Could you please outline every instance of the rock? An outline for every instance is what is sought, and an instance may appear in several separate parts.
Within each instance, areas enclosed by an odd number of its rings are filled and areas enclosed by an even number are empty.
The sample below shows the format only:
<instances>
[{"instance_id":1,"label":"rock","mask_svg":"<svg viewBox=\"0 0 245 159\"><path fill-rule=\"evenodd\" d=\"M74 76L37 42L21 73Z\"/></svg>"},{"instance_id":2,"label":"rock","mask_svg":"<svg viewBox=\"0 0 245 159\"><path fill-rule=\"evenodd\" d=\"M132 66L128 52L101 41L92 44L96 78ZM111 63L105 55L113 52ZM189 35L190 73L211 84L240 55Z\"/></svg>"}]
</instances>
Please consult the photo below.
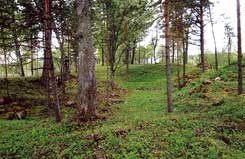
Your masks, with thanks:
<instances>
[{"instance_id":1,"label":"rock","mask_svg":"<svg viewBox=\"0 0 245 159\"><path fill-rule=\"evenodd\" d=\"M221 78L220 77L216 77L215 80L216 81L221 81Z\"/></svg>"}]
</instances>

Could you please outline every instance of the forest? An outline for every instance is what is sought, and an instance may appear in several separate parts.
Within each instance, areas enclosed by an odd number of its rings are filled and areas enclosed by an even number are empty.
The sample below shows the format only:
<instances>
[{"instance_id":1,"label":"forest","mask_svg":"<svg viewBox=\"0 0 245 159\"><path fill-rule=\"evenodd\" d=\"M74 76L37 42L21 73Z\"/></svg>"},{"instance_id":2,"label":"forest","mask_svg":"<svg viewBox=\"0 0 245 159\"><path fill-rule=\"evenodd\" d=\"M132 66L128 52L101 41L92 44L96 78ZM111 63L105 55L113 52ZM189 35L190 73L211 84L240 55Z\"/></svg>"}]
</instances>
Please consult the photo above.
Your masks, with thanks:
<instances>
[{"instance_id":1,"label":"forest","mask_svg":"<svg viewBox=\"0 0 245 159\"><path fill-rule=\"evenodd\" d=\"M245 159L245 97L243 80L245 67L242 46L244 23L242 23L245 3L239 0L222 1L218 0L0 0L0 159L115 159L149 159L160 158L173 159L177 158L240 159ZM230 6L230 10L221 10L226 14L218 15L218 8L224 4ZM235 16L230 14L233 3ZM217 15L224 20L217 19ZM217 29L217 25L223 26Z\"/></svg>"}]
</instances>

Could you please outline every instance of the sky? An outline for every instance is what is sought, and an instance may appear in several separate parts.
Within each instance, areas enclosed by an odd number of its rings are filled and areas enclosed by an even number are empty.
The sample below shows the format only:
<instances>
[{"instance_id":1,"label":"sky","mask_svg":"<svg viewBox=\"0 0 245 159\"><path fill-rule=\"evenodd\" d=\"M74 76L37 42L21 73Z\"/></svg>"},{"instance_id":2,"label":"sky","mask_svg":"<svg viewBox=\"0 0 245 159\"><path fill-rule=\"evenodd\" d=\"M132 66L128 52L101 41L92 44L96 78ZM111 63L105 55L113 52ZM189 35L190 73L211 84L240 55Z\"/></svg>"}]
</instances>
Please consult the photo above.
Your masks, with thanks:
<instances>
[{"instance_id":1,"label":"sky","mask_svg":"<svg viewBox=\"0 0 245 159\"><path fill-rule=\"evenodd\" d=\"M234 32L236 35L237 31L237 27L236 8L236 0L212 0L210 1L214 3L214 5L211 10L212 10L212 15L214 23L214 29L217 45L218 52L221 52L225 47L227 42L224 39L225 35L224 34L225 30L224 29L225 24L229 22L230 23L232 28L234 28ZM206 25L205 30L205 51L209 51L214 52L214 42L213 38L212 33L211 23L210 23ZM241 15L242 31L243 47L243 52L245 52L245 0L240 0L241 2ZM198 46L190 46L189 54L195 55L200 53L200 50ZM143 44L144 45L146 45L150 43L152 35L150 30L150 34L144 39ZM233 39L233 50L236 50L237 46L236 45L237 38L235 36ZM161 39L159 39L159 44L165 42ZM153 25L150 29L151 30L153 29Z\"/></svg>"}]
</instances>

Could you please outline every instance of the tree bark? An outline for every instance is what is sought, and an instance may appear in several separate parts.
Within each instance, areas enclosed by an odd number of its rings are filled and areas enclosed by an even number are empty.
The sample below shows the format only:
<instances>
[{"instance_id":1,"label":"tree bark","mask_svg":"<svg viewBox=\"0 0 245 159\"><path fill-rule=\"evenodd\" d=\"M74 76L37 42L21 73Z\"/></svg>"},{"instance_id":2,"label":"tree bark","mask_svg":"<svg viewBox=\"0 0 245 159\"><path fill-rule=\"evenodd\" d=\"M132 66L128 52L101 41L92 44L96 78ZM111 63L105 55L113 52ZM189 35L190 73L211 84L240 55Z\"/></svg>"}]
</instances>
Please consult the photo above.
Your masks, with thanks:
<instances>
[{"instance_id":1,"label":"tree bark","mask_svg":"<svg viewBox=\"0 0 245 159\"><path fill-rule=\"evenodd\" d=\"M136 48L137 48L136 43L136 39L133 44L134 45L132 49L132 55L131 60L131 64L134 64L135 60Z\"/></svg>"},{"instance_id":2,"label":"tree bark","mask_svg":"<svg viewBox=\"0 0 245 159\"><path fill-rule=\"evenodd\" d=\"M61 64L60 67L61 81L61 85L62 93L65 94L65 83L68 72L68 70L64 67L66 67L65 64L65 59L66 61L65 57L64 42L64 38L63 27L61 27L60 32L61 30L61 34L59 31L54 21L53 20L53 25L54 31L56 35L57 40L59 44L59 47L61 55L60 64Z\"/></svg>"},{"instance_id":3,"label":"tree bark","mask_svg":"<svg viewBox=\"0 0 245 159\"><path fill-rule=\"evenodd\" d=\"M177 74L178 86L178 90L182 89L181 88L180 77L180 55L179 57L180 52L180 48L179 35L179 15L178 10L175 16L175 20L176 32L176 37L175 35L176 41L175 39L176 43L177 57Z\"/></svg>"},{"instance_id":4,"label":"tree bark","mask_svg":"<svg viewBox=\"0 0 245 159\"><path fill-rule=\"evenodd\" d=\"M57 86L55 78L53 61L52 54L51 46L52 30L51 25L52 27L51 14L51 1L49 0L45 0L45 48L44 53L46 56L47 67L46 69L48 70L47 75L48 75L47 80L47 85L49 100L52 92L53 94L54 104L55 108L56 120L57 122L61 122L61 115L59 101L57 90Z\"/></svg>"},{"instance_id":5,"label":"tree bark","mask_svg":"<svg viewBox=\"0 0 245 159\"><path fill-rule=\"evenodd\" d=\"M231 44L232 46L231 41L231 37L228 37L228 64L230 67L231 63Z\"/></svg>"},{"instance_id":6,"label":"tree bark","mask_svg":"<svg viewBox=\"0 0 245 159\"><path fill-rule=\"evenodd\" d=\"M168 108L168 112L173 112L173 108L172 93L172 88L171 73L170 56L170 43L169 26L169 0L165 0L165 4L164 8L165 14L164 13L165 21L165 38L166 60L166 70L167 86L167 98Z\"/></svg>"},{"instance_id":7,"label":"tree bark","mask_svg":"<svg viewBox=\"0 0 245 159\"><path fill-rule=\"evenodd\" d=\"M243 92L243 86L242 71L242 46L241 31L241 23L240 8L240 0L237 0L237 31L238 31L237 35L238 43L237 42L238 46L238 95L242 94Z\"/></svg>"},{"instance_id":8,"label":"tree bark","mask_svg":"<svg viewBox=\"0 0 245 159\"><path fill-rule=\"evenodd\" d=\"M201 62L202 72L205 72L205 64L204 49L204 10L203 6L204 4L204 0L200 0L200 4L201 2L200 7L200 41L201 57Z\"/></svg>"},{"instance_id":9,"label":"tree bark","mask_svg":"<svg viewBox=\"0 0 245 159\"><path fill-rule=\"evenodd\" d=\"M24 77L25 75L23 65L23 61L20 51L20 47L17 34L16 30L14 29L13 33L14 37L15 47L15 51L18 63L19 67L18 65L19 69L19 72L20 76Z\"/></svg>"},{"instance_id":10,"label":"tree bark","mask_svg":"<svg viewBox=\"0 0 245 159\"><path fill-rule=\"evenodd\" d=\"M31 34L31 41L30 46L31 44L30 48L30 52L31 66L31 74L33 77L34 73L34 62L33 53L34 55L33 48L33 43L32 39L33 41L32 36Z\"/></svg>"},{"instance_id":11,"label":"tree bark","mask_svg":"<svg viewBox=\"0 0 245 159\"><path fill-rule=\"evenodd\" d=\"M215 35L214 30L214 26L212 16L210 4L209 4L208 8L209 6L210 19L212 30L212 34L214 42L215 50L215 69L218 70L218 56L217 47Z\"/></svg>"},{"instance_id":12,"label":"tree bark","mask_svg":"<svg viewBox=\"0 0 245 159\"><path fill-rule=\"evenodd\" d=\"M92 45L92 41L91 18L91 1L89 0L76 0L77 5L78 25L77 31L78 47L79 64L78 79L78 100L79 116L79 120L81 121L85 121L91 119L95 114L96 108L95 104L96 96L96 90L95 67L95 60L94 49Z\"/></svg>"},{"instance_id":13,"label":"tree bark","mask_svg":"<svg viewBox=\"0 0 245 159\"><path fill-rule=\"evenodd\" d=\"M175 41L173 37L172 39L172 62L174 65L175 61Z\"/></svg>"}]
</instances>

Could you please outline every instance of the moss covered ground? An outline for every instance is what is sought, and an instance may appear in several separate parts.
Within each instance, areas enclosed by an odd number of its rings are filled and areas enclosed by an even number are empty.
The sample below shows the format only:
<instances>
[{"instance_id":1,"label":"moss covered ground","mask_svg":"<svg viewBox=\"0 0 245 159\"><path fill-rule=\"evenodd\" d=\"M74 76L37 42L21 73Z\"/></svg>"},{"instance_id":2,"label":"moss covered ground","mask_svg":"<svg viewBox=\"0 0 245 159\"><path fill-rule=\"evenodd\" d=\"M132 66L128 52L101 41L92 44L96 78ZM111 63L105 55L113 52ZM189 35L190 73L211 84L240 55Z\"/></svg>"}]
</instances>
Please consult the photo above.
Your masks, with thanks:
<instances>
[{"instance_id":1,"label":"moss covered ground","mask_svg":"<svg viewBox=\"0 0 245 159\"><path fill-rule=\"evenodd\" d=\"M222 158L241 159L245 158L245 96L240 96L236 95L237 82L236 79L236 65L222 68L218 71L214 71L210 70L202 75L199 69L192 66L188 66L188 78L187 86L178 91L176 87L176 67L174 66L172 71L174 84L173 94L174 100L174 113L167 113L166 96L166 86L164 65L140 65L130 66L129 77L127 80L123 68L118 71L116 79L118 85L116 91L110 93L108 100L111 102L106 102L106 67L97 66L98 92L98 100L97 102L99 119L78 125L74 119L76 112L75 104L76 84L75 77L67 83L67 90L61 103L62 104L63 122L59 124L56 123L51 110L45 107L45 89L38 85L37 79L10 79L9 84L11 99L18 99L6 106L1 106L0 133L0 158L48 158L52 159L57 158L83 158L88 159L92 158L103 159L109 158L116 159L159 158ZM24 109L27 113L26 118L21 120L14 119L8 120L8 113ZM0 95L5 96L5 84L1 84ZM220 80L215 80L216 77L220 77Z\"/></svg>"}]
</instances>

